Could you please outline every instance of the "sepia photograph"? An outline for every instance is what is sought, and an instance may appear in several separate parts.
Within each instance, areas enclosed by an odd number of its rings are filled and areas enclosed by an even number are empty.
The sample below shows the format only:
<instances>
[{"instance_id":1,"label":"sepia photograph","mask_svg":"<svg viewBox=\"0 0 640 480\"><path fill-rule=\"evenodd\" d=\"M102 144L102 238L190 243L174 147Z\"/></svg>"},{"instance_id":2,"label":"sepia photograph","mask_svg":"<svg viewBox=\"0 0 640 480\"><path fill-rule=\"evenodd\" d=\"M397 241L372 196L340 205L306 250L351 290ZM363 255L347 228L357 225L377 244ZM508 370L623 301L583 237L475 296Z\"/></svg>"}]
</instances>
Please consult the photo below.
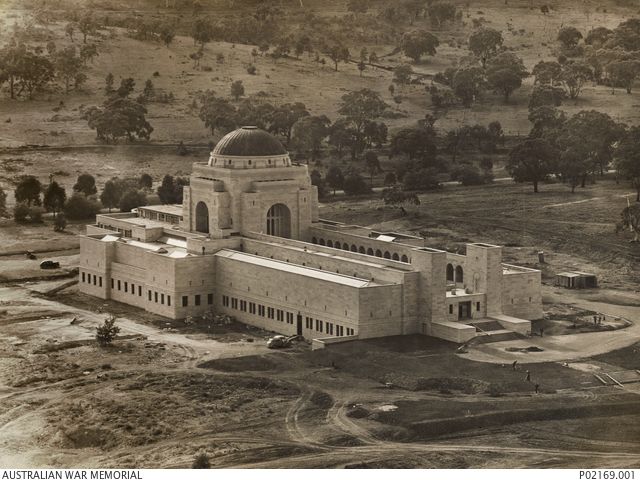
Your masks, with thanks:
<instances>
[{"instance_id":1,"label":"sepia photograph","mask_svg":"<svg viewBox=\"0 0 640 480\"><path fill-rule=\"evenodd\" d=\"M145 470L184 469L186 478L201 479L193 469L417 469L467 471L465 478L511 478L521 470L540 470L535 478L571 478L589 480L632 480L640 464L640 0L0 0L0 467L3 479L158 479ZM488 475L492 469L512 470L499 476Z\"/></svg>"}]
</instances>

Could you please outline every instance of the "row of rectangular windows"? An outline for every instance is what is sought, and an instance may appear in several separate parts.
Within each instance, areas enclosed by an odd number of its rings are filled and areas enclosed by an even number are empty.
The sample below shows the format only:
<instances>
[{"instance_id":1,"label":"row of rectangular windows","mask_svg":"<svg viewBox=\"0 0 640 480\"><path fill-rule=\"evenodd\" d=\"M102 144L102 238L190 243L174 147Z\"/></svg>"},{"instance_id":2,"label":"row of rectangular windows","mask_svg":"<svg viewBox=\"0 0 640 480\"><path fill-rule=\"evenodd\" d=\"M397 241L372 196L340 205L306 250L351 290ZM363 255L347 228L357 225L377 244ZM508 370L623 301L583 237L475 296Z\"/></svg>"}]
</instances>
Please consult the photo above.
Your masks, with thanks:
<instances>
[{"instance_id":1,"label":"row of rectangular windows","mask_svg":"<svg viewBox=\"0 0 640 480\"><path fill-rule=\"evenodd\" d=\"M96 276L98 275L87 273L85 276L85 272L82 272L81 276L82 280L83 283L92 284L96 286L102 287L102 276Z\"/></svg>"},{"instance_id":2,"label":"row of rectangular windows","mask_svg":"<svg viewBox=\"0 0 640 480\"><path fill-rule=\"evenodd\" d=\"M151 220L157 220L173 224L178 224L182 217L174 215L158 213L154 212L147 212L144 210L140 210L140 218L147 218Z\"/></svg>"},{"instance_id":3,"label":"row of rectangular windows","mask_svg":"<svg viewBox=\"0 0 640 480\"><path fill-rule=\"evenodd\" d=\"M266 307L263 305L259 305L253 302L249 302L235 298L230 298L229 296L223 295L222 300L223 307L228 307L245 312L249 312L251 314L278 320L279 321L285 321L286 316L286 323L290 324L294 324L294 314L290 312L286 312L282 310L271 307Z\"/></svg>"},{"instance_id":4,"label":"row of rectangular windows","mask_svg":"<svg viewBox=\"0 0 640 480\"><path fill-rule=\"evenodd\" d=\"M117 290L121 291L124 285L124 292L127 293L130 291L132 295L135 295L136 290L134 282L130 284L126 281L116 280L112 278L111 281L111 289L115 289L117 284ZM153 292L148 289L148 301L153 301L156 303L165 304L165 294L163 293ZM197 307L201 305L201 295L194 295L194 303ZM182 296L182 306L186 308L189 304L189 296ZM213 294L211 294L207 294L207 301L208 305L213 305ZM166 295L167 306L171 306L171 295ZM142 297L142 286L138 285L138 296ZM84 272L83 274L83 282L84 280ZM100 287L101 285L101 278L100 280Z\"/></svg>"},{"instance_id":5,"label":"row of rectangular windows","mask_svg":"<svg viewBox=\"0 0 640 480\"><path fill-rule=\"evenodd\" d=\"M271 307L267 307L254 303L223 295L222 300L223 307L228 307L245 312L247 312L247 307L250 314L256 315L279 321L285 321L289 324L294 324L295 313L285 311ZM316 319L315 322L315 330L319 332L334 335L334 325L336 336L345 336L345 327ZM305 328L314 330L314 319L310 317L305 317ZM355 330L346 326L346 336L354 335Z\"/></svg>"},{"instance_id":6,"label":"row of rectangular windows","mask_svg":"<svg viewBox=\"0 0 640 480\"><path fill-rule=\"evenodd\" d=\"M122 282L121 280L116 280L112 278L111 281L111 289L115 289L117 284L117 290L122 292L122 288L124 284L124 293L131 293L132 295L136 295L136 286L132 281L130 284L126 281ZM137 292L138 296L142 298L142 286L138 285ZM151 292L148 293L151 295Z\"/></svg>"},{"instance_id":7,"label":"row of rectangular windows","mask_svg":"<svg viewBox=\"0 0 640 480\"><path fill-rule=\"evenodd\" d=\"M117 231L119 233L123 234L123 236L128 238L132 238L132 230L128 230L120 228L115 227L111 225L99 223L96 225L100 228L113 231Z\"/></svg>"},{"instance_id":8,"label":"row of rectangular windows","mask_svg":"<svg viewBox=\"0 0 640 480\"><path fill-rule=\"evenodd\" d=\"M334 335L334 326L335 328L335 336L345 336L345 326L335 324L317 319L315 319L315 330L322 333L324 328L324 333ZM305 317L305 324L306 328L310 329L314 329L314 319L311 317ZM354 329L346 327L346 335L349 336L354 335Z\"/></svg>"},{"instance_id":9,"label":"row of rectangular windows","mask_svg":"<svg viewBox=\"0 0 640 480\"><path fill-rule=\"evenodd\" d=\"M202 295L198 294L194 295L194 305L199 307L202 303ZM189 304L189 297L185 295L186 296L182 296L182 306L186 308ZM213 295L214 294L211 293L207 294L207 304L209 305L213 305Z\"/></svg>"},{"instance_id":10,"label":"row of rectangular windows","mask_svg":"<svg viewBox=\"0 0 640 480\"><path fill-rule=\"evenodd\" d=\"M279 321L285 321L286 316L286 323L290 324L294 324L294 313L276 309L262 305L257 305L253 302L248 302L244 300L240 300L223 295L223 306L246 312L248 308L249 313L265 317ZM125 294L129 292L134 296L136 292L136 284L125 281L117 280L111 278L111 287L121 291L123 286ZM324 333L334 335L334 324L317 319L315 321L315 330L322 333L324 328ZM102 286L102 276L82 273L82 282ZM165 294L148 290L148 300L165 305ZM306 317L305 325L307 329L314 329L314 319L310 317ZM335 332L337 336L344 336L344 327L340 325L335 325ZM201 305L201 295L194 295L194 304L197 306ZM188 296L182 296L182 307L188 306L189 302ZM209 293L207 297L208 306L213 304L213 294ZM166 302L167 306L171 306L171 296L166 294ZM348 336L354 334L354 329L347 327L346 330ZM138 296L142 297L142 286L138 285ZM452 313L453 306L451 304L450 311Z\"/></svg>"}]
</instances>

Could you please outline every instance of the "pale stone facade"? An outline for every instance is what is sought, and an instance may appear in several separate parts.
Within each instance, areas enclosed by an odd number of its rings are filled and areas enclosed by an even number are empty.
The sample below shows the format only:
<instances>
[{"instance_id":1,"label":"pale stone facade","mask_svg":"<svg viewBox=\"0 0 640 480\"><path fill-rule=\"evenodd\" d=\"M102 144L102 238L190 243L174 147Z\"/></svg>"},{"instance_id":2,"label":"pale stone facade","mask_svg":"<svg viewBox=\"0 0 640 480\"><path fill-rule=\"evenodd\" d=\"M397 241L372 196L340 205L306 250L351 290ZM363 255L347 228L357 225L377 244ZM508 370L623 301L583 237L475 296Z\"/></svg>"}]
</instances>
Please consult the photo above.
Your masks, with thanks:
<instances>
[{"instance_id":1,"label":"pale stone facade","mask_svg":"<svg viewBox=\"0 0 640 480\"><path fill-rule=\"evenodd\" d=\"M316 187L312 187L306 166L293 164L281 144L268 133L246 126L227 135L216 147L207 163L195 163L189 186L184 188L183 205L142 206L136 212L99 215L81 240L80 269L80 289L84 293L133 305L169 318L183 318L212 312L229 314L244 323L284 334L299 334L309 339L330 338L365 338L411 334L431 335L460 343L477 336L476 320L492 319L509 329L523 334L530 330L529 320L542 317L541 276L537 270L502 264L500 246L476 243L468 244L465 256L426 247L422 238L319 220Z\"/></svg>"}]
</instances>

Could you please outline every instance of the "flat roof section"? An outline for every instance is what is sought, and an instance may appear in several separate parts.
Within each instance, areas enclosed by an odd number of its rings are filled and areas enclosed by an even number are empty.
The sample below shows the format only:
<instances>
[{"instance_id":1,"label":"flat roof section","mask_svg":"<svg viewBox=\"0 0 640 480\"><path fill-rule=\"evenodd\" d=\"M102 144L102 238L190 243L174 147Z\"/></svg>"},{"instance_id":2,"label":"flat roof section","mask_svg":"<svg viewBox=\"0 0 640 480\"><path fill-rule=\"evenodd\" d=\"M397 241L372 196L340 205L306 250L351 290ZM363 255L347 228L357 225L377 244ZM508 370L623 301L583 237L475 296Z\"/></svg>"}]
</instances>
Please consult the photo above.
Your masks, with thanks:
<instances>
[{"instance_id":1,"label":"flat roof section","mask_svg":"<svg viewBox=\"0 0 640 480\"><path fill-rule=\"evenodd\" d=\"M369 267L397 272L403 272L412 271L410 263L405 263L379 257L374 257L356 252L346 251L321 246L299 240L294 240L288 239L286 240L297 243L287 243L275 242L262 239L258 239L247 236L246 239L257 243L266 244L289 250L293 250L321 257L325 257L337 259L346 263L351 263L365 265ZM396 263L398 265L389 265L376 262L376 260L382 260ZM357 258L340 255L343 252L359 255Z\"/></svg>"},{"instance_id":2,"label":"flat roof section","mask_svg":"<svg viewBox=\"0 0 640 480\"><path fill-rule=\"evenodd\" d=\"M112 242L116 241L120 239L120 237L112 235L106 235L100 239L102 240L100 241L107 242Z\"/></svg>"},{"instance_id":3,"label":"flat roof section","mask_svg":"<svg viewBox=\"0 0 640 480\"><path fill-rule=\"evenodd\" d=\"M134 226L138 227L149 228L165 228L169 225L167 223L140 217L136 216L137 217L121 218L113 218L115 221ZM104 223L108 223L107 219L111 218L103 214L103 216L97 220L100 221L101 219Z\"/></svg>"},{"instance_id":4,"label":"flat roof section","mask_svg":"<svg viewBox=\"0 0 640 480\"><path fill-rule=\"evenodd\" d=\"M171 204L167 205L150 205L138 207L138 210L143 210L172 215L175 216L182 216L183 209L181 204Z\"/></svg>"},{"instance_id":5,"label":"flat roof section","mask_svg":"<svg viewBox=\"0 0 640 480\"><path fill-rule=\"evenodd\" d=\"M172 258L184 258L194 256L186 251L186 247L181 246L179 241L172 240L168 237L162 237L158 242L144 242L125 237L120 237L108 234L107 234L98 239L103 242L114 242L123 243L146 251L150 251L157 254L166 255ZM163 239L168 241L163 241Z\"/></svg>"},{"instance_id":6,"label":"flat roof section","mask_svg":"<svg viewBox=\"0 0 640 480\"><path fill-rule=\"evenodd\" d=\"M362 226L328 221L324 219L320 219L318 224L313 224L312 228L323 230L329 232L343 233L359 237L364 237L373 240L377 240L382 242L393 243L405 246L414 247L422 247L424 244L424 238L397 232L376 230Z\"/></svg>"},{"instance_id":7,"label":"flat roof section","mask_svg":"<svg viewBox=\"0 0 640 480\"><path fill-rule=\"evenodd\" d=\"M295 274L356 288L362 288L370 286L379 286L380 284L370 281L335 273L275 260L246 253L225 249L218 251L215 255L235 260L246 263Z\"/></svg>"},{"instance_id":8,"label":"flat roof section","mask_svg":"<svg viewBox=\"0 0 640 480\"><path fill-rule=\"evenodd\" d=\"M597 276L595 274L578 271L572 271L570 272L561 272L556 274L556 276L573 277L593 277Z\"/></svg>"}]
</instances>

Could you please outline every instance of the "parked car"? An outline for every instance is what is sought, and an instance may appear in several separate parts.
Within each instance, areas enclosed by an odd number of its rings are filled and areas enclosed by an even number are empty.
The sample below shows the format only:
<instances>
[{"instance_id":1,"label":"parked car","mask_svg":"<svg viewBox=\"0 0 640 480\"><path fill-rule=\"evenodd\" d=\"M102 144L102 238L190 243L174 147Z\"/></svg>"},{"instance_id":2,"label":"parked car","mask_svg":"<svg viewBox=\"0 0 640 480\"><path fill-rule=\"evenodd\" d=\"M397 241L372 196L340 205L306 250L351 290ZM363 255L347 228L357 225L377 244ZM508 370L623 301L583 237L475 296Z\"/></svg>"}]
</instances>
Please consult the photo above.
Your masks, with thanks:
<instances>
[{"instance_id":1,"label":"parked car","mask_svg":"<svg viewBox=\"0 0 640 480\"><path fill-rule=\"evenodd\" d=\"M45 260L40 263L40 268L43 269L55 269L60 268L60 266L59 262L57 262L50 260Z\"/></svg>"}]
</instances>

